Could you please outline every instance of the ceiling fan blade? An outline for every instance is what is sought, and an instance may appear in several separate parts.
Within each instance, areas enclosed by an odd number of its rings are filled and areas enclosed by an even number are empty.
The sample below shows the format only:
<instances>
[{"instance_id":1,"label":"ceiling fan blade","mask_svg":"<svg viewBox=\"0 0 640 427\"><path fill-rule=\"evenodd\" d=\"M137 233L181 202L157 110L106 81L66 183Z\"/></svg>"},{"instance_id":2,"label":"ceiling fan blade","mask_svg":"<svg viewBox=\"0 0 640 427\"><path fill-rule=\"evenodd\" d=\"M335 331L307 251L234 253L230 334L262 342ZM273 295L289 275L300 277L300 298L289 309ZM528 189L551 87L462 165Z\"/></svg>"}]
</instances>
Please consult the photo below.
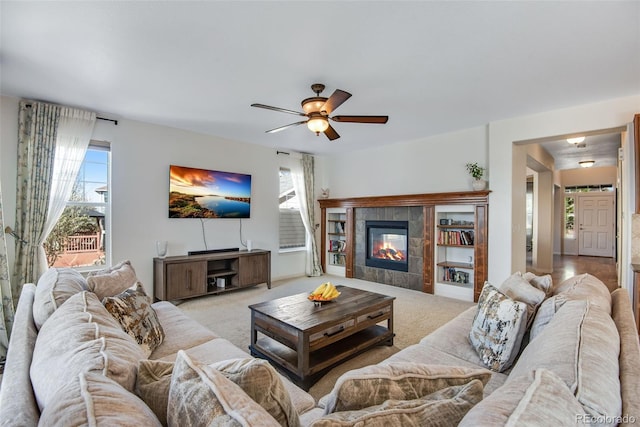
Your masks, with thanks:
<instances>
[{"instance_id":1,"label":"ceiling fan blade","mask_svg":"<svg viewBox=\"0 0 640 427\"><path fill-rule=\"evenodd\" d=\"M338 122L365 123L380 124L388 123L388 116L364 116L344 115L342 116L337 116L331 117L331 120Z\"/></svg>"},{"instance_id":2,"label":"ceiling fan blade","mask_svg":"<svg viewBox=\"0 0 640 427\"><path fill-rule=\"evenodd\" d=\"M326 111L327 114L329 114L343 103L352 96L350 93L337 89L327 100L324 105L321 109L321 111Z\"/></svg>"},{"instance_id":3,"label":"ceiling fan blade","mask_svg":"<svg viewBox=\"0 0 640 427\"><path fill-rule=\"evenodd\" d=\"M250 105L253 107L267 109L280 112L303 116L306 116L306 114L299 112L291 110L281 108L262 104L256 103Z\"/></svg>"},{"instance_id":4,"label":"ceiling fan blade","mask_svg":"<svg viewBox=\"0 0 640 427\"><path fill-rule=\"evenodd\" d=\"M328 139L333 141L334 140L340 138L340 136L330 124L329 126L324 132Z\"/></svg>"},{"instance_id":5,"label":"ceiling fan blade","mask_svg":"<svg viewBox=\"0 0 640 427\"><path fill-rule=\"evenodd\" d=\"M266 133L273 133L277 132L293 127L303 124L307 123L307 121L302 121L298 122L282 126L269 130L266 131Z\"/></svg>"}]
</instances>

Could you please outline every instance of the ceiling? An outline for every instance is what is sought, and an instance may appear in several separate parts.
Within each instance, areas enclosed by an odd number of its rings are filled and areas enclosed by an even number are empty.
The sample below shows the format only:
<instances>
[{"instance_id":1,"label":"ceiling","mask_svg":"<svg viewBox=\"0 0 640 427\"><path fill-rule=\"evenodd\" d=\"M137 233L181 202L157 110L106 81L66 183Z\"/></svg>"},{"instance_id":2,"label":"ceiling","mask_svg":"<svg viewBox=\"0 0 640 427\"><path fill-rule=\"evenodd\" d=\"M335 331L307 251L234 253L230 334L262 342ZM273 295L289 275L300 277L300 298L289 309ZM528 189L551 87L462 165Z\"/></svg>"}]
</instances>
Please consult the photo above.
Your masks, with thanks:
<instances>
[{"instance_id":1,"label":"ceiling","mask_svg":"<svg viewBox=\"0 0 640 427\"><path fill-rule=\"evenodd\" d=\"M138 120L281 149L324 154L333 154L407 141L483 125L494 121L640 93L640 1L606 2L322 1L188 1L41 1L0 1L0 92L4 95L36 99L91 109L108 118ZM255 102L300 111L300 100L313 95L309 85L318 82L326 84L325 97L339 88L354 95L333 114L346 115L390 115L386 125L342 123L332 124L342 138L332 142L322 135L318 137L302 126L267 135L266 130L301 120L293 115L250 107Z\"/></svg>"},{"instance_id":2,"label":"ceiling","mask_svg":"<svg viewBox=\"0 0 640 427\"><path fill-rule=\"evenodd\" d=\"M539 143L554 159L554 170L563 170L580 168L579 162L591 160L595 161L594 167L617 166L618 162L618 150L621 145L621 135L620 131L586 136L584 142L577 144L569 144L566 139Z\"/></svg>"}]
</instances>

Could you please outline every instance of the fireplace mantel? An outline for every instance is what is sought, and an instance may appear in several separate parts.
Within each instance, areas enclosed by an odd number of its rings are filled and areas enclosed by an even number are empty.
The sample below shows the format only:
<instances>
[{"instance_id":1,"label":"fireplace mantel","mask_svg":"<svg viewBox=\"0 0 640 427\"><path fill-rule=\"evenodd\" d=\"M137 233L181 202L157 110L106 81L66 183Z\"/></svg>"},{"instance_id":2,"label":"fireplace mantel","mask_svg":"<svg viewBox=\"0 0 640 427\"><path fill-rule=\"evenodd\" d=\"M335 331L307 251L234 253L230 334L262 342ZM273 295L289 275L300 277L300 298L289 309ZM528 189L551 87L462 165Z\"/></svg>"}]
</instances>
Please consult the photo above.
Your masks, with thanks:
<instances>
[{"instance_id":1,"label":"fireplace mantel","mask_svg":"<svg viewBox=\"0 0 640 427\"><path fill-rule=\"evenodd\" d=\"M319 199L320 208L341 207L383 207L406 206L424 206L448 204L487 204L490 191L481 191L455 192L399 195L381 196L372 196L348 198L323 199Z\"/></svg>"},{"instance_id":2,"label":"fireplace mantel","mask_svg":"<svg viewBox=\"0 0 640 427\"><path fill-rule=\"evenodd\" d=\"M399 195L322 199L318 200L321 210L321 224L322 228L321 257L323 266L326 272L327 237L327 209L336 208L342 208L346 214L345 232L346 236L345 261L345 277L354 278L354 262L356 250L355 239L356 234L355 225L355 209L367 208L421 207L423 220L423 257L422 276L423 280L422 291L428 293L434 293L434 266L436 206L451 205L472 205L475 213L475 229L476 243L474 263L475 276L474 283L474 299L478 298L483 285L488 276L488 199L490 191L474 191Z\"/></svg>"}]
</instances>

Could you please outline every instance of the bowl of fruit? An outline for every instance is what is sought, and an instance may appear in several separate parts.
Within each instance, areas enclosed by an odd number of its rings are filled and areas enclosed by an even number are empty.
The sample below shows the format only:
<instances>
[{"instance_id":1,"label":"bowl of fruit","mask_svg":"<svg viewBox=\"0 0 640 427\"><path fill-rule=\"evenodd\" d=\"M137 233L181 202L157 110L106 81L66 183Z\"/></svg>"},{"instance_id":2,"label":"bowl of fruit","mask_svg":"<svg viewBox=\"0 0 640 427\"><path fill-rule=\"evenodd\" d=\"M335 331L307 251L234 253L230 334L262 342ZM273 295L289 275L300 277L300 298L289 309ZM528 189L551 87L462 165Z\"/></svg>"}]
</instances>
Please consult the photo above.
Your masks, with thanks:
<instances>
[{"instance_id":1,"label":"bowl of fruit","mask_svg":"<svg viewBox=\"0 0 640 427\"><path fill-rule=\"evenodd\" d=\"M337 298L341 294L334 285L329 282L325 282L316 288L308 297L309 300L312 301L318 305L324 303L329 302Z\"/></svg>"}]
</instances>

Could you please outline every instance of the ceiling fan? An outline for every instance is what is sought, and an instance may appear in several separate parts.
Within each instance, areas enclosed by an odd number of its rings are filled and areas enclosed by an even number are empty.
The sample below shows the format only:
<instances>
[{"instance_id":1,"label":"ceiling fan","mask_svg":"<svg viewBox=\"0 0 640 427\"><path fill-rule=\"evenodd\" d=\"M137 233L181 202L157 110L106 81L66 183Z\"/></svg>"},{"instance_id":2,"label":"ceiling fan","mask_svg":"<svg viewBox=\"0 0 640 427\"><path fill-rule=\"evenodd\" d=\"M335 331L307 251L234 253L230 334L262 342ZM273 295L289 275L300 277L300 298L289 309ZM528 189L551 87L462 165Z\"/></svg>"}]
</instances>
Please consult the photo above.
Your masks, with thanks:
<instances>
[{"instance_id":1,"label":"ceiling fan","mask_svg":"<svg viewBox=\"0 0 640 427\"><path fill-rule=\"evenodd\" d=\"M388 116L369 116L355 115L329 116L332 112L353 95L338 88L329 98L319 96L324 89L326 85L317 83L310 86L312 90L316 93L316 96L304 99L301 103L304 112L305 113L257 103L251 104L252 107L262 108L306 117L309 119L298 122L282 126L266 131L266 133L274 133L303 124L307 124L307 128L318 135L322 132L326 135L329 140L334 140L341 137L329 123L329 120L340 122L382 124L388 122Z\"/></svg>"}]
</instances>

